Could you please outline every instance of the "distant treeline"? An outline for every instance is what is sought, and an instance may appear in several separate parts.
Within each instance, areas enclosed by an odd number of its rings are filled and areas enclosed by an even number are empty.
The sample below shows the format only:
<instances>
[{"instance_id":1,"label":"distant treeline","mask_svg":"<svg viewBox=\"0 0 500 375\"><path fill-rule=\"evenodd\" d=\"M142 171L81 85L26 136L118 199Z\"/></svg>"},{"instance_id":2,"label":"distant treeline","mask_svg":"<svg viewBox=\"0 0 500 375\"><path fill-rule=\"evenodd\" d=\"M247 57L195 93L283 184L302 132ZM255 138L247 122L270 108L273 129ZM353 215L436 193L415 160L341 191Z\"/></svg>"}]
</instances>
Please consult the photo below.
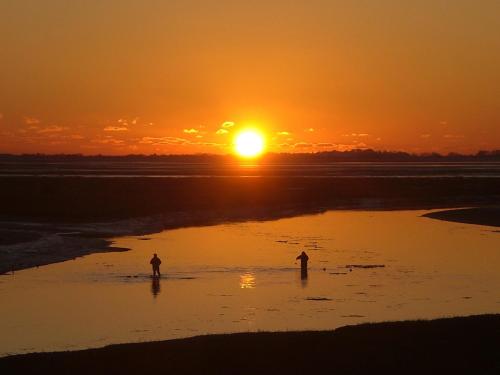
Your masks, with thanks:
<instances>
[{"instance_id":1,"label":"distant treeline","mask_svg":"<svg viewBox=\"0 0 500 375\"><path fill-rule=\"evenodd\" d=\"M292 162L404 162L437 162L500 161L500 150L480 151L475 154L468 154L451 153L444 155L437 153L429 153L413 154L405 152L385 151L378 151L370 149L356 149L348 151L330 151L311 153L268 153L262 156L259 160L266 162L279 162L283 163ZM181 154L163 155L153 154L149 155L133 154L120 156L102 155L62 154L38 154L0 154L0 161L42 161L53 162L62 161L142 161L189 162L193 163L214 162L228 162L236 160L236 156L229 154L224 155L208 154Z\"/></svg>"}]
</instances>

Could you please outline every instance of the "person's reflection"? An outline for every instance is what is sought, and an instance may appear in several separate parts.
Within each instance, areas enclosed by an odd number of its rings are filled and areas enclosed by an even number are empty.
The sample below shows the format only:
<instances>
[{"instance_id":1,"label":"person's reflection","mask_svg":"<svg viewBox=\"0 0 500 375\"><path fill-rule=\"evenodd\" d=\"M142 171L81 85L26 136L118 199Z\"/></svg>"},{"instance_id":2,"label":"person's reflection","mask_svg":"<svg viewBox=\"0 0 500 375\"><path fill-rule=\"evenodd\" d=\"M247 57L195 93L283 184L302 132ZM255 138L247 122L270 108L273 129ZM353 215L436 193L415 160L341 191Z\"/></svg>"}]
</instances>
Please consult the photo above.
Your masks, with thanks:
<instances>
[{"instance_id":1,"label":"person's reflection","mask_svg":"<svg viewBox=\"0 0 500 375\"><path fill-rule=\"evenodd\" d=\"M301 269L301 280L307 280L308 278L308 270L306 269Z\"/></svg>"},{"instance_id":2,"label":"person's reflection","mask_svg":"<svg viewBox=\"0 0 500 375\"><path fill-rule=\"evenodd\" d=\"M302 268L301 271L301 286L303 287L307 287L308 279L308 272L307 268Z\"/></svg>"},{"instance_id":3,"label":"person's reflection","mask_svg":"<svg viewBox=\"0 0 500 375\"><path fill-rule=\"evenodd\" d=\"M159 294L161 290L160 283L160 278L158 277L154 277L152 278L151 289L151 293L152 293L154 298L156 298L158 294Z\"/></svg>"}]
</instances>

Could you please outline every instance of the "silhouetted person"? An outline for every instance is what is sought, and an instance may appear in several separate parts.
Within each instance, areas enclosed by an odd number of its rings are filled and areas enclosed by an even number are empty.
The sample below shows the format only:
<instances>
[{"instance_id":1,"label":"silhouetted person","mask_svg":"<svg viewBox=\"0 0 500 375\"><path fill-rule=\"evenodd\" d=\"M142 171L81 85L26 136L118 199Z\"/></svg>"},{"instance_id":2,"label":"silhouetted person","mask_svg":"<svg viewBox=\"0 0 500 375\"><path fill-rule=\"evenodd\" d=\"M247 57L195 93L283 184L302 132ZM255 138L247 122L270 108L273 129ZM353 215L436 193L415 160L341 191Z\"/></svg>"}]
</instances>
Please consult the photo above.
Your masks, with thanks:
<instances>
[{"instance_id":1,"label":"silhouetted person","mask_svg":"<svg viewBox=\"0 0 500 375\"><path fill-rule=\"evenodd\" d=\"M296 259L301 261L301 279L307 279L307 273L308 271L307 266L308 268L307 263L309 259L308 255L303 251L302 252Z\"/></svg>"},{"instance_id":2,"label":"silhouetted person","mask_svg":"<svg viewBox=\"0 0 500 375\"><path fill-rule=\"evenodd\" d=\"M159 259L157 255L156 252L150 262L151 266L152 264L153 273L153 277L157 276L160 277L160 266L161 262L160 257Z\"/></svg>"}]
</instances>

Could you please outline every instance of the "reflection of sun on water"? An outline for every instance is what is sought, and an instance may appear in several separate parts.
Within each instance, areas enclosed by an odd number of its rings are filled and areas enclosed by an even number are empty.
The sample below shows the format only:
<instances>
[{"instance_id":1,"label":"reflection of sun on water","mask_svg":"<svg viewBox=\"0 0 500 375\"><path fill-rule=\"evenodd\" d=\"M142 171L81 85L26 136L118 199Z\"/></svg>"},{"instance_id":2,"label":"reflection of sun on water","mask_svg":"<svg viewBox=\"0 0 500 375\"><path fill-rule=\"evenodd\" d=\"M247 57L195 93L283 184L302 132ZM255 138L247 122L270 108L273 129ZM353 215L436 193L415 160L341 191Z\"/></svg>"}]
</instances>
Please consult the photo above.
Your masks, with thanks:
<instances>
[{"instance_id":1,"label":"reflection of sun on water","mask_svg":"<svg viewBox=\"0 0 500 375\"><path fill-rule=\"evenodd\" d=\"M255 278L253 274L249 273L244 273L246 274L240 275L240 288L244 289L248 289L255 288Z\"/></svg>"},{"instance_id":2,"label":"reflection of sun on water","mask_svg":"<svg viewBox=\"0 0 500 375\"><path fill-rule=\"evenodd\" d=\"M245 130L238 134L235 139L235 150L237 154L243 157L255 157L259 155L263 152L264 148L264 137L258 132L254 130Z\"/></svg>"}]
</instances>

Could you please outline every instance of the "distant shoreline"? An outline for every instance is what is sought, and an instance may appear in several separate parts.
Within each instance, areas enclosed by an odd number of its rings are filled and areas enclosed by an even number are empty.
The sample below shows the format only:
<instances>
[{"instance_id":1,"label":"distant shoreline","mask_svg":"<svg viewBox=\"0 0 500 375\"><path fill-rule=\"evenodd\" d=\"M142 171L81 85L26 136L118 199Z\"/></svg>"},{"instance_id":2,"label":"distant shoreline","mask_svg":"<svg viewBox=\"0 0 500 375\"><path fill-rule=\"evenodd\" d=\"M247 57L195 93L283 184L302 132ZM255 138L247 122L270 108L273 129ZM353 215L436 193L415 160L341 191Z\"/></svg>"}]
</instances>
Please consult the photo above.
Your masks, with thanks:
<instances>
[{"instance_id":1,"label":"distant shoreline","mask_svg":"<svg viewBox=\"0 0 500 375\"><path fill-rule=\"evenodd\" d=\"M279 153L267 152L256 161L271 162L386 162L500 162L500 150L485 150L470 154L462 154L454 152L446 154L440 154L435 152L418 154L401 151L378 150L362 148L342 151L330 151L287 153ZM231 153L223 154L130 154L126 155L76 154L0 154L0 162L14 162L79 161L95 160L100 161L152 161L213 163L214 162L241 162L240 158Z\"/></svg>"},{"instance_id":2,"label":"distant shoreline","mask_svg":"<svg viewBox=\"0 0 500 375\"><path fill-rule=\"evenodd\" d=\"M371 323L343 327L331 331L277 332L242 333L200 336L190 338L153 342L112 345L101 348L67 352L35 353L0 358L0 373L91 374L129 374L152 373L189 374L320 374L324 373L347 374L426 374L487 374L500 373L500 314L414 321Z\"/></svg>"}]
</instances>

